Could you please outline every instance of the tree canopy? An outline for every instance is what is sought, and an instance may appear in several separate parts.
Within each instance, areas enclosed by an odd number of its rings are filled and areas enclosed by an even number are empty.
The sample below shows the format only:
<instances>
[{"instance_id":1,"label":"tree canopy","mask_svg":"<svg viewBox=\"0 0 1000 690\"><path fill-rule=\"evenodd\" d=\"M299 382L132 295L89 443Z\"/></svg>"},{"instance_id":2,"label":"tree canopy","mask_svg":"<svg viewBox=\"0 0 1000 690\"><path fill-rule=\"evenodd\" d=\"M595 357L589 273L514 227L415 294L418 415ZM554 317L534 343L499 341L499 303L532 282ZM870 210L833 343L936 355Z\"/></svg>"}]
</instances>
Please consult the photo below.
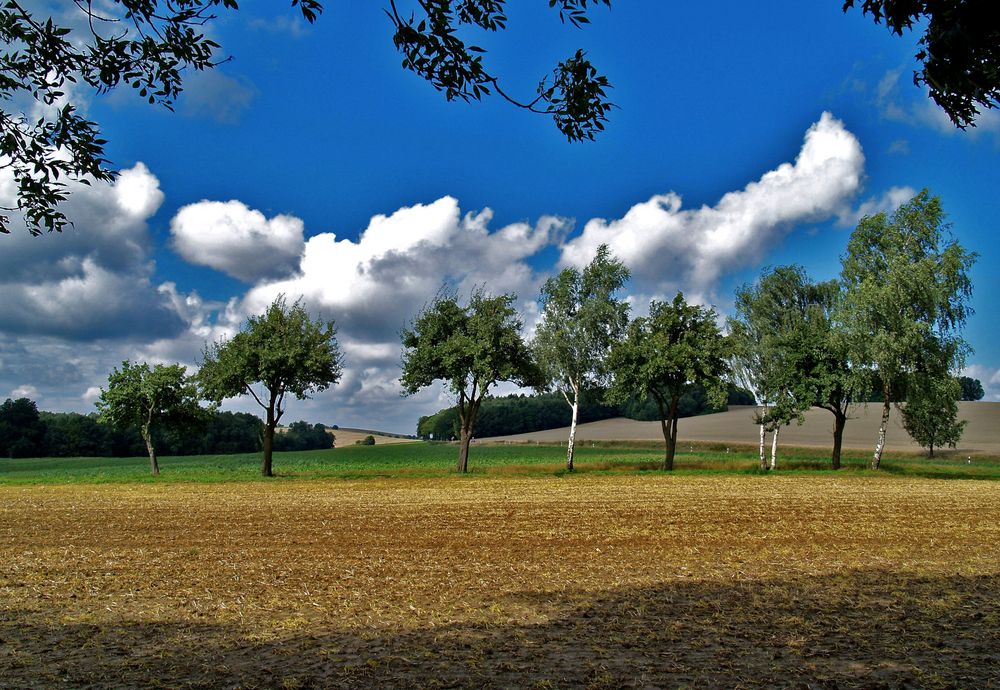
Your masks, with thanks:
<instances>
[{"instance_id":1,"label":"tree canopy","mask_svg":"<svg viewBox=\"0 0 1000 690\"><path fill-rule=\"evenodd\" d=\"M917 374L909 381L907 400L901 411L903 426L915 442L928 449L928 455L933 458L935 449L944 446L955 448L968 421L958 419L958 398L960 394L960 383L956 378Z\"/></svg>"},{"instance_id":2,"label":"tree canopy","mask_svg":"<svg viewBox=\"0 0 1000 690\"><path fill-rule=\"evenodd\" d=\"M532 386L538 382L538 371L521 333L522 322L513 305L516 298L514 294L489 295L481 288L474 291L467 305L461 305L456 294L442 293L416 316L411 324L401 332L403 349L401 382L405 394L411 395L441 379L457 398L460 426L460 445L457 470L463 473L468 471L469 448L480 406L492 386L501 381L513 382L522 386Z\"/></svg>"},{"instance_id":3,"label":"tree canopy","mask_svg":"<svg viewBox=\"0 0 1000 690\"><path fill-rule=\"evenodd\" d=\"M567 468L573 470L573 452L578 410L582 394L588 390L606 385L610 380L606 360L612 344L620 338L628 323L628 304L616 296L630 276L629 270L622 262L614 257L606 243L598 247L595 257L582 272L574 267L568 267L544 283L540 297L541 319L536 329L533 350L544 379L540 391L554 390L560 393L572 410L570 433L567 449Z\"/></svg>"},{"instance_id":4,"label":"tree canopy","mask_svg":"<svg viewBox=\"0 0 1000 690\"><path fill-rule=\"evenodd\" d=\"M863 218L850 238L846 254L842 258L842 278L846 290L839 317L844 326L852 365L859 371L867 371L881 389L883 404L882 422L872 461L872 468L878 469L885 440L885 430L894 393L905 392L907 377L913 375L948 377L961 366L968 347L959 335L966 319L973 312L967 301L971 298L972 284L969 272L976 258L951 237L940 200L925 189L890 215L883 212Z\"/></svg>"},{"instance_id":5,"label":"tree canopy","mask_svg":"<svg viewBox=\"0 0 1000 690\"><path fill-rule=\"evenodd\" d=\"M673 470L677 436L678 402L688 386L699 385L705 388L715 403L721 406L726 402L727 386L723 379L728 372L726 344L717 324L718 316L714 309L688 304L679 291L670 303L655 300L650 303L648 317L639 317L632 321L624 338L613 345L607 364L615 376L608 395L611 400L623 401L634 395L641 397L652 396L657 404L665 448L663 470Z\"/></svg>"},{"instance_id":6,"label":"tree canopy","mask_svg":"<svg viewBox=\"0 0 1000 690\"><path fill-rule=\"evenodd\" d=\"M884 23L891 32L899 36L917 26L925 28L915 58L923 68L914 72L913 81L916 86L926 86L932 99L946 112L953 123L961 129L974 125L981 108L994 109L1000 97L1000 24L996 20L996 4L990 0L861 0L861 12L871 15L877 23ZM857 0L845 0L843 7L844 12L855 6Z\"/></svg>"},{"instance_id":7,"label":"tree canopy","mask_svg":"<svg viewBox=\"0 0 1000 690\"><path fill-rule=\"evenodd\" d=\"M284 295L279 295L262 315L250 317L240 332L231 339L214 343L206 348L198 378L204 397L217 403L226 398L249 394L265 412L261 471L263 476L273 476L272 457L275 428L285 411L286 396L291 395L300 400L308 398L311 393L325 390L339 381L342 371L342 358L333 321L312 320L300 300L288 306Z\"/></svg>"},{"instance_id":8,"label":"tree canopy","mask_svg":"<svg viewBox=\"0 0 1000 690\"><path fill-rule=\"evenodd\" d=\"M156 475L160 473L153 435L157 428L181 425L189 426L208 422L208 417L199 405L199 397L196 385L187 375L184 367L178 364L170 365L158 364L151 367L146 362L134 363L123 361L121 369L115 368L108 377L108 389L102 389L96 404L102 420L119 430L133 427L138 428L145 444L150 461L151 474Z\"/></svg>"},{"instance_id":9,"label":"tree canopy","mask_svg":"<svg viewBox=\"0 0 1000 690\"><path fill-rule=\"evenodd\" d=\"M0 406L0 457L18 458L39 456L44 454L45 440L45 427L41 419L35 402L26 397L15 399L7 399Z\"/></svg>"}]
</instances>

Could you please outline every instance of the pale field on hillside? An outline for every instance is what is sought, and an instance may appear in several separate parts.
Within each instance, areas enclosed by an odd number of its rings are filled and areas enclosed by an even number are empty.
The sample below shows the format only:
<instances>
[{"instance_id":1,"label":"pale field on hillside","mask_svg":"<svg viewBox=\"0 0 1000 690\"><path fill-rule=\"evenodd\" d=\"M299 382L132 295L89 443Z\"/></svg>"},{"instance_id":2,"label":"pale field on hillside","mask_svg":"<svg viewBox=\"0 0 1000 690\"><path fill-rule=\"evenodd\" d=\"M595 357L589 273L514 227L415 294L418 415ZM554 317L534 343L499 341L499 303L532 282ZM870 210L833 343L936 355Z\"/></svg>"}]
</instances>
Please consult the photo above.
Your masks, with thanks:
<instances>
[{"instance_id":1,"label":"pale field on hillside","mask_svg":"<svg viewBox=\"0 0 1000 690\"><path fill-rule=\"evenodd\" d=\"M758 442L758 427L753 424L752 417L755 408L750 406L732 406L727 412L680 419L678 423L678 440L729 443L752 446ZM962 438L952 455L1000 455L1000 402L959 402L960 418L968 421ZM642 422L619 418L578 425L577 439L581 441L640 440L663 441L660 422ZM809 447L832 447L833 415L825 410L814 408L806 412L804 425L794 423L780 430L779 438L781 445ZM857 449L874 448L882 409L879 404L854 406L845 430L843 447ZM891 450L920 452L921 448L911 440L902 425L900 412L893 406L887 431L887 448ZM516 441L565 442L568 436L568 427L492 438L488 441Z\"/></svg>"}]
</instances>

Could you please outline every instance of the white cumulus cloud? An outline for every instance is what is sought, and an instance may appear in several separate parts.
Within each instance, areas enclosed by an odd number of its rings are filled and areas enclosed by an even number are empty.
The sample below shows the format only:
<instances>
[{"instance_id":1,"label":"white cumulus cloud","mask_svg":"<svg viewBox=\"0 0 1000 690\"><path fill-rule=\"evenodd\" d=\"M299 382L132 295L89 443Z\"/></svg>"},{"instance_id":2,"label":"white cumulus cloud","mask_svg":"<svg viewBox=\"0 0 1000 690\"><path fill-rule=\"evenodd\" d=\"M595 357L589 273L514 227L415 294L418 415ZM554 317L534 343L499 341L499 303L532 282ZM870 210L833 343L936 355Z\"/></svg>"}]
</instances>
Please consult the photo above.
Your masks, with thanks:
<instances>
[{"instance_id":1,"label":"white cumulus cloud","mask_svg":"<svg viewBox=\"0 0 1000 690\"><path fill-rule=\"evenodd\" d=\"M585 226L581 235L563 246L561 264L583 266L591 260L599 244L606 243L631 269L638 289L664 293L682 287L698 297L710 292L720 277L732 270L759 262L769 249L797 224L824 220L838 214L860 189L865 159L858 139L829 113L823 113L819 121L810 127L794 163L784 163L738 191L725 194L716 205L684 210L680 196L672 192L655 196L632 207L620 220L592 219Z\"/></svg>"},{"instance_id":2,"label":"white cumulus cloud","mask_svg":"<svg viewBox=\"0 0 1000 690\"><path fill-rule=\"evenodd\" d=\"M219 202L206 200L182 207L171 221L172 246L188 262L213 268L248 283L285 276L297 267L304 245L304 226L302 220L293 216L281 214L268 219L259 211L250 208L240 201Z\"/></svg>"}]
</instances>

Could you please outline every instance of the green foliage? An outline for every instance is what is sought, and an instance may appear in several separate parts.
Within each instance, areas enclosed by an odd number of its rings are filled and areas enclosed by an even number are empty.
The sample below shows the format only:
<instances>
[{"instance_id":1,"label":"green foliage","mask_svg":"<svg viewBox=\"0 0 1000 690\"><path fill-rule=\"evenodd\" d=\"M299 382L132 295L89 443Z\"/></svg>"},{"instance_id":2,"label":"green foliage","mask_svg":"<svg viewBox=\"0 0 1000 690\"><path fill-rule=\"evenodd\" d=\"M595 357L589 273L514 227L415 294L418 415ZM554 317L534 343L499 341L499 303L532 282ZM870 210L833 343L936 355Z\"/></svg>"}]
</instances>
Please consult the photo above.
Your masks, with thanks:
<instances>
[{"instance_id":1,"label":"green foliage","mask_svg":"<svg viewBox=\"0 0 1000 690\"><path fill-rule=\"evenodd\" d=\"M275 435L274 446L274 451L298 451L330 449L334 447L335 438L323 424L310 425L304 421L299 421L291 424L285 432Z\"/></svg>"},{"instance_id":2,"label":"green foliage","mask_svg":"<svg viewBox=\"0 0 1000 690\"><path fill-rule=\"evenodd\" d=\"M237 9L236 0L147 0L110 0L97 7L88 2L78 2L65 12L78 11L83 15L76 29L64 24L63 12L46 18L33 4L11 0L0 5L0 40L6 49L0 62L0 96L6 104L0 112L0 157L13 172L18 198L17 210L23 214L30 234L61 230L70 222L56 206L67 197L66 179L89 184L88 179L111 181L113 174L108 168L98 124L85 118L74 103L59 105L70 86L83 87L105 94L122 84L132 88L144 101L170 108L183 88L183 76L186 71L211 69L223 61L215 55L219 45L209 38L203 27L215 18L215 8ZM307 21L313 22L322 8L318 0L293 0ZM39 118L30 118L7 107L24 100L33 100L44 114ZM9 233L9 217L0 214L0 232Z\"/></svg>"},{"instance_id":3,"label":"green foliage","mask_svg":"<svg viewBox=\"0 0 1000 690\"><path fill-rule=\"evenodd\" d=\"M960 386L960 399L964 401L977 401L982 399L985 394L981 381L967 376L962 376L958 379Z\"/></svg>"},{"instance_id":4,"label":"green foliage","mask_svg":"<svg viewBox=\"0 0 1000 690\"><path fill-rule=\"evenodd\" d=\"M908 386L909 396L901 412L904 427L915 442L927 448L929 456L933 458L935 447L948 446L954 449L960 439L967 422L958 420L958 405L957 400L960 395L961 385L958 380L952 377L943 378L932 376L916 375Z\"/></svg>"},{"instance_id":5,"label":"green foliage","mask_svg":"<svg viewBox=\"0 0 1000 690\"><path fill-rule=\"evenodd\" d=\"M412 324L401 333L403 349L401 383L406 394L412 394L440 379L458 399L460 446L458 466L460 472L467 471L468 444L474 431L480 406L491 386L504 380L523 386L536 384L540 376L521 334L522 323L513 306L516 297L512 294L489 296L481 288L473 292L468 306L461 306L454 294L439 294L433 303L416 316Z\"/></svg>"},{"instance_id":6,"label":"green foliage","mask_svg":"<svg viewBox=\"0 0 1000 690\"><path fill-rule=\"evenodd\" d=\"M207 415L199 405L199 396L194 382L186 375L185 368L180 364L168 365L158 364L151 368L145 363L132 363L123 360L121 369L114 369L109 376L107 390L103 389L96 404L100 414L100 419L116 429L138 428L147 448L153 474L159 474L153 433L160 428L182 425L188 428L201 425L207 421Z\"/></svg>"},{"instance_id":7,"label":"green foliage","mask_svg":"<svg viewBox=\"0 0 1000 690\"><path fill-rule=\"evenodd\" d=\"M342 361L333 321L311 320L300 300L288 307L284 295L279 295L262 315L250 317L242 330L231 339L217 342L206 348L198 379L205 397L217 403L226 398L249 394L266 413L263 442L262 475L271 476L274 429L284 412L285 397L290 394L301 400L308 398L311 393L325 390L341 379Z\"/></svg>"},{"instance_id":8,"label":"green foliage","mask_svg":"<svg viewBox=\"0 0 1000 690\"><path fill-rule=\"evenodd\" d=\"M573 267L564 268L557 276L549 278L543 286L540 299L541 317L533 344L533 350L546 381L545 389L553 388L571 398L581 391L601 387L609 381L606 359L611 346L624 332L628 322L628 304L615 298L629 277L629 270L621 261L613 257L607 245L600 245L594 259L582 272Z\"/></svg>"},{"instance_id":9,"label":"green foliage","mask_svg":"<svg viewBox=\"0 0 1000 690\"><path fill-rule=\"evenodd\" d=\"M514 98L503 89L497 76L486 69L484 61L486 51L479 46L466 44L458 34L465 26L493 33L506 28L505 0L439 0L419 3L420 15L411 14L407 17L400 14L394 0L390 0L388 15L395 28L393 42L403 57L402 66L429 82L449 100L480 100L494 91L511 104L535 113L551 115L557 127L569 141L592 140L603 128L612 105L607 101L608 79L597 72L582 50L558 64L551 74L538 85L534 99L527 101ZM586 14L589 4L610 6L610 0L549 0L550 7L558 6L560 18L578 27L590 22Z\"/></svg>"},{"instance_id":10,"label":"green foliage","mask_svg":"<svg viewBox=\"0 0 1000 690\"><path fill-rule=\"evenodd\" d=\"M361 439L355 441L355 445L368 446L374 446L376 442L373 435L368 435Z\"/></svg>"},{"instance_id":11,"label":"green foliage","mask_svg":"<svg viewBox=\"0 0 1000 690\"><path fill-rule=\"evenodd\" d=\"M852 366L858 371L865 370L881 385L885 402L883 416L887 417L890 397L914 375L945 378L961 366L968 348L959 334L972 310L968 304L972 290L972 282L968 274L976 258L975 253L967 253L956 240L948 238L948 225L939 199L925 190L898 208L890 218L885 212L863 218L849 240L847 253L842 259L842 277L846 290L838 319L844 324ZM883 430L873 458L873 466L877 468L881 451Z\"/></svg>"},{"instance_id":12,"label":"green foliage","mask_svg":"<svg viewBox=\"0 0 1000 690\"><path fill-rule=\"evenodd\" d=\"M1000 25L996 20L996 4L985 0L861 0L862 13L872 15L877 23L885 22L890 31L900 36L917 26L924 30L915 59L922 64L922 70L913 73L914 84L928 88L930 97L946 112L957 127L975 126L974 118L980 113L977 105L987 109L995 108L1000 97ZM845 0L843 6L845 12L856 4L856 0Z\"/></svg>"},{"instance_id":13,"label":"green foliage","mask_svg":"<svg viewBox=\"0 0 1000 690\"><path fill-rule=\"evenodd\" d=\"M609 365L614 374L614 381L608 392L609 400L624 402L631 396L642 398L651 397L655 400L664 435L665 450L664 469L672 470L676 443L679 400L691 384L701 385L715 405L724 405L728 391L723 378L728 373L726 344L717 324L718 317L714 309L687 304L679 291L671 303L653 300L650 304L648 317L637 317L629 326L625 338L613 346L609 359Z\"/></svg>"},{"instance_id":14,"label":"green foliage","mask_svg":"<svg viewBox=\"0 0 1000 690\"><path fill-rule=\"evenodd\" d=\"M8 398L0 407L0 457L16 458L33 457L45 452L45 426L41 420L35 402L27 398L21 398L14 400Z\"/></svg>"}]
</instances>

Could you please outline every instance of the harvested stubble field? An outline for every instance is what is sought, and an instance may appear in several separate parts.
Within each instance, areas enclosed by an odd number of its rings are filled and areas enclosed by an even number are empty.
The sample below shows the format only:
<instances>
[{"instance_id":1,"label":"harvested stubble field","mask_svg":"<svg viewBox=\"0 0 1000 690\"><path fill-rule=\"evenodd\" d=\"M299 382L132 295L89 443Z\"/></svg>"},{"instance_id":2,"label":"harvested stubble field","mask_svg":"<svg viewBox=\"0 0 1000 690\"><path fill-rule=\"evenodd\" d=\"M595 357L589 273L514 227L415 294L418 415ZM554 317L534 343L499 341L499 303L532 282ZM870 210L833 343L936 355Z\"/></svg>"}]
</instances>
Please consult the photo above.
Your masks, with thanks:
<instances>
[{"instance_id":1,"label":"harvested stubble field","mask_svg":"<svg viewBox=\"0 0 1000 690\"><path fill-rule=\"evenodd\" d=\"M498 477L96 485L0 486L0 687L284 687L1000 687L1000 493L995 482L870 476L749 476L583 475L572 477Z\"/></svg>"}]
</instances>

